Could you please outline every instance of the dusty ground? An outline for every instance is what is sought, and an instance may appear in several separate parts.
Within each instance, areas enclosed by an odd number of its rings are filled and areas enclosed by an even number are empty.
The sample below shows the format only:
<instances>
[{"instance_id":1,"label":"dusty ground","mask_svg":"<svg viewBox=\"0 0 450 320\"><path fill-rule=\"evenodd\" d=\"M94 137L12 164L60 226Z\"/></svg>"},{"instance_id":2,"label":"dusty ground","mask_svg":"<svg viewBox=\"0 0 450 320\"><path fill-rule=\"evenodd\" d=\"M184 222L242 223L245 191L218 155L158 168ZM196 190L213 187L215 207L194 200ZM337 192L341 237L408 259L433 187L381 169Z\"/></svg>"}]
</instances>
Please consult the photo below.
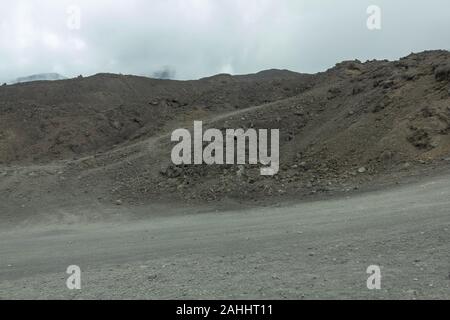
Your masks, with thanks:
<instances>
[{"instance_id":1,"label":"dusty ground","mask_svg":"<svg viewBox=\"0 0 450 320\"><path fill-rule=\"evenodd\" d=\"M0 297L18 299L24 298L37 299L59 298L70 299L191 298L195 299L238 298L315 299L450 299L450 178L449 173L389 190L358 194L339 199L306 202L301 204L235 211L196 213L184 214L180 212L165 216L150 211L147 219L88 224L74 223L70 224L36 225L32 227L16 226L0 231ZM82 270L82 290L70 292L65 285L67 265L78 264ZM366 287L366 267L376 264L382 267L382 290L370 292ZM120 207L120 216L127 216L128 207Z\"/></svg>"}]
</instances>

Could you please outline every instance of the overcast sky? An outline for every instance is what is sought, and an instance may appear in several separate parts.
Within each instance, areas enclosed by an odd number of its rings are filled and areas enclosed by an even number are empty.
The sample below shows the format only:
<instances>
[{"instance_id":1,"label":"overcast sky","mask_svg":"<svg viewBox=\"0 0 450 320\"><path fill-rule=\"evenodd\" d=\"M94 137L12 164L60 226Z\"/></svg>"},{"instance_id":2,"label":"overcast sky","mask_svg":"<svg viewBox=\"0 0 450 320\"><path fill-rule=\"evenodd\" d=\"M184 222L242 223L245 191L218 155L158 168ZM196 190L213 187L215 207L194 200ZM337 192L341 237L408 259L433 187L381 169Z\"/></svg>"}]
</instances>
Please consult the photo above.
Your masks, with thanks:
<instances>
[{"instance_id":1,"label":"overcast sky","mask_svg":"<svg viewBox=\"0 0 450 320\"><path fill-rule=\"evenodd\" d=\"M69 77L106 72L143 75L150 75L166 70L176 79L194 79L223 72L235 74L251 73L270 68L288 69L300 72L314 72L321 71L344 59L393 59L415 52L431 49L450 49L450 1L442 0L218 0L0 0L0 81L8 81L18 77L37 73L56 72ZM371 4L381 8L381 30L368 30L366 23L369 16L366 11Z\"/></svg>"}]
</instances>

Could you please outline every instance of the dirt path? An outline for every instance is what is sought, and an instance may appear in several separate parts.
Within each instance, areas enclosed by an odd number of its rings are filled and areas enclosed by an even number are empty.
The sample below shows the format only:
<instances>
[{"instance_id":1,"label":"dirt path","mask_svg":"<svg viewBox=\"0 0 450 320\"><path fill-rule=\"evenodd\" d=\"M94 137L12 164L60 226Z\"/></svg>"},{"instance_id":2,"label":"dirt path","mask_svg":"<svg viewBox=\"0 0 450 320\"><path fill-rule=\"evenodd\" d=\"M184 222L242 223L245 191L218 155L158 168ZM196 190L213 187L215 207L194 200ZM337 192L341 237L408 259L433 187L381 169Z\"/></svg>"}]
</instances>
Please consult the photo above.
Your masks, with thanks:
<instances>
[{"instance_id":1,"label":"dirt path","mask_svg":"<svg viewBox=\"0 0 450 320\"><path fill-rule=\"evenodd\" d=\"M293 206L220 213L212 212L204 214L150 218L144 221L67 225L58 225L1 231L0 236L0 298L72 298L77 299L108 298L300 298L353 298L450 299L450 180L447 176L391 190L358 195L347 199L310 202ZM66 268L70 265L79 265L82 271L82 290L72 292L66 288ZM382 290L371 291L366 288L366 270L369 265L380 265L382 273Z\"/></svg>"},{"instance_id":2,"label":"dirt path","mask_svg":"<svg viewBox=\"0 0 450 320\"><path fill-rule=\"evenodd\" d=\"M86 172L91 173L95 171L109 169L117 167L123 164L124 161L128 162L147 156L153 152L158 146L158 144L165 140L169 142L173 130L180 128L178 126L167 129L167 133L130 144L119 147L109 152L108 155L111 159L115 159L116 161L98 168L91 169ZM225 119L265 108L272 104L263 104L261 105L254 106L239 110L223 113L215 116L211 116L201 120L206 125ZM84 157L78 160L78 162L95 157L93 156L87 156L89 157ZM121 159L117 160L117 155L120 155ZM194 125L190 122L190 126ZM187 128L189 131L190 127Z\"/></svg>"}]
</instances>

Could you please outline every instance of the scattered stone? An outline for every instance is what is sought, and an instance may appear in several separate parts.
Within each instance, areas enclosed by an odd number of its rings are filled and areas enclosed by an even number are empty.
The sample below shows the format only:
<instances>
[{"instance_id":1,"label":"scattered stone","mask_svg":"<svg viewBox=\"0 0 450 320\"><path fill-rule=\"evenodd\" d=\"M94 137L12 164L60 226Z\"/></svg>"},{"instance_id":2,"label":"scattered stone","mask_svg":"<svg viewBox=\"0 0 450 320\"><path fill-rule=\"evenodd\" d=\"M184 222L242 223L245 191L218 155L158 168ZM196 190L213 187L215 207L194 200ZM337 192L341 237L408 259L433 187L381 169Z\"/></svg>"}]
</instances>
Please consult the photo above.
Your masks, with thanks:
<instances>
[{"instance_id":1,"label":"scattered stone","mask_svg":"<svg viewBox=\"0 0 450 320\"><path fill-rule=\"evenodd\" d=\"M435 77L437 81L443 81L450 80L450 64L442 66L436 68L435 73Z\"/></svg>"},{"instance_id":2,"label":"scattered stone","mask_svg":"<svg viewBox=\"0 0 450 320\"><path fill-rule=\"evenodd\" d=\"M417 295L417 291L415 290L414 290L410 289L412 290L407 290L406 293L416 296Z\"/></svg>"}]
</instances>

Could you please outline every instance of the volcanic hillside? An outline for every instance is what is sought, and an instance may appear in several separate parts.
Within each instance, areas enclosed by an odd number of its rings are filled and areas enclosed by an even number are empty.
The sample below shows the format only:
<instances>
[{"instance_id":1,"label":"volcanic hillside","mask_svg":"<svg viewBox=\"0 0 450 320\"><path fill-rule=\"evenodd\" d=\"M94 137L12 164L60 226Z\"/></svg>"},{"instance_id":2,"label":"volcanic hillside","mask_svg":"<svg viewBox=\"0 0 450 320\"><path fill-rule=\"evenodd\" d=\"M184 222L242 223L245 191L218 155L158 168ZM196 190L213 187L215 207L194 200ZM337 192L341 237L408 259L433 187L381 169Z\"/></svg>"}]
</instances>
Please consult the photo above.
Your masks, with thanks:
<instances>
[{"instance_id":1,"label":"volcanic hillside","mask_svg":"<svg viewBox=\"0 0 450 320\"><path fill-rule=\"evenodd\" d=\"M397 61L345 61L322 73L310 75L274 70L243 76L220 75L195 81L157 80L132 76L101 74L92 77L50 82L37 82L0 87L0 155L1 171L0 194L17 204L28 205L37 199L83 197L109 203L143 203L159 200L200 201L215 201L229 198L259 200L281 195L298 198L306 194L351 190L382 177L429 166L444 166L450 159L450 53L446 51L431 51L410 55ZM173 166L170 159L171 148L170 135L174 128L192 128L193 120L203 120L206 126L217 128L255 128L280 129L280 172L272 177L261 177L258 166Z\"/></svg>"},{"instance_id":2,"label":"volcanic hillside","mask_svg":"<svg viewBox=\"0 0 450 320\"><path fill-rule=\"evenodd\" d=\"M131 142L141 137L148 137L164 132L171 124L175 127L188 120L201 118L232 110L245 108L294 96L306 90L311 84L312 76L299 74L287 71L269 70L254 75L242 76L219 75L195 81L182 81L158 80L142 77L107 74L99 74L91 77L49 82L41 81L0 87L0 163L42 163L57 159L67 159L109 150L116 145Z\"/></svg>"}]
</instances>

